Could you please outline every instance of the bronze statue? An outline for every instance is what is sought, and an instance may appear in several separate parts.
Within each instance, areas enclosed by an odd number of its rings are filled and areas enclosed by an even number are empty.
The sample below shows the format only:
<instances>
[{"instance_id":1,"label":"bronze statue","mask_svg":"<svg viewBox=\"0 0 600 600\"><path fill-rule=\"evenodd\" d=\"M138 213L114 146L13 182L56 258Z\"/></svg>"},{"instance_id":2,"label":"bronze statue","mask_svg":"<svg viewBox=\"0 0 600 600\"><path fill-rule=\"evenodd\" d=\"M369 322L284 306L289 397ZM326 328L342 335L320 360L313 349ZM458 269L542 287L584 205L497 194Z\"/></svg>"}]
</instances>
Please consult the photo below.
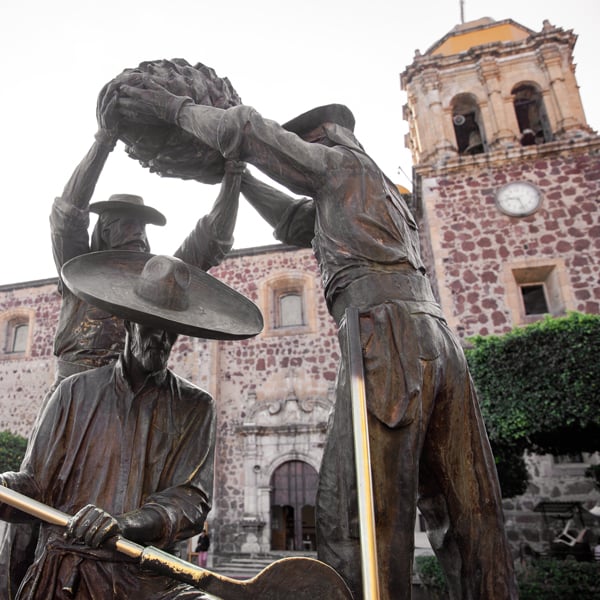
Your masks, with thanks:
<instances>
[{"instance_id":1,"label":"bronze statue","mask_svg":"<svg viewBox=\"0 0 600 600\"><path fill-rule=\"evenodd\" d=\"M52 525L42 524L34 564L29 568L17 598L131 598L204 598L198 590L167 577L140 572L135 562L122 557L105 542L116 535L166 548L201 531L211 503L215 427L213 399L204 391L167 369L169 354L178 334L219 339L243 339L258 334L262 328L262 315L249 300L197 268L175 258L128 251L86 253L66 263L61 273L64 284L81 299L126 321L125 349L113 363L74 375L60 382L36 423L20 473L2 473L1 484L74 516L66 534ZM24 521L24 513L0 503L1 519Z\"/></svg>"},{"instance_id":2,"label":"bronze statue","mask_svg":"<svg viewBox=\"0 0 600 600\"><path fill-rule=\"evenodd\" d=\"M95 142L74 171L61 196L54 201L50 218L53 253L58 272L69 259L91 251L125 249L149 252L150 246L145 230L145 224L164 225L166 218L155 209L145 206L141 197L127 194L113 195L106 201L89 204L97 182L108 157L126 126L123 122L117 109L117 94L115 85L106 85L99 95L97 111L99 129L95 136ZM83 370L112 362L123 348L123 331L120 321L89 306L74 295L59 282L59 290L62 295L61 311L55 339L54 352L58 359L57 375L58 379ZM223 161L221 190L209 214L200 218L194 228L173 255L206 271L221 262L233 245L233 232L237 214L241 177L245 164L234 161ZM99 215L90 240L87 233L90 211Z\"/></svg>"},{"instance_id":3,"label":"bronze statue","mask_svg":"<svg viewBox=\"0 0 600 600\"><path fill-rule=\"evenodd\" d=\"M153 127L178 127L226 158L246 161L295 193L308 196L297 201L245 175L242 192L275 229L276 236L285 242L302 246L312 244L321 271L328 308L338 324L342 353L335 410L321 469L317 507L319 557L343 575L357 599L362 598L359 563L356 495L347 372L345 308L356 307L360 310L360 336L363 347L377 532L381 600L410 599L415 520L417 503L427 522L429 537L446 573L452 598L508 599L517 597L512 561L504 531L500 493L493 459L463 351L447 325L431 289L420 255L417 225L395 186L369 157L353 134L354 117L344 105L330 105L311 110L282 126L261 116L256 110L242 104L225 110L194 102L185 91L174 94L149 74L138 75L120 83L118 105L124 119Z\"/></svg>"},{"instance_id":4,"label":"bronze statue","mask_svg":"<svg viewBox=\"0 0 600 600\"><path fill-rule=\"evenodd\" d=\"M98 128L93 145L74 170L60 197L56 198L52 206L50 221L53 254L59 278L58 288L62 298L60 314L54 341L54 353L57 357L56 378L46 400L60 381L71 374L108 364L115 360L124 347L124 330L121 320L90 305L70 292L60 279L60 269L70 258L93 251L126 249L149 252L151 247L146 234L146 224L164 226L167 220L160 212L144 204L142 197L128 194L114 194L107 200L90 204L95 188L109 155L121 135L133 134L122 121L116 105L117 97L115 86L106 85L99 95L97 108ZM241 175L245 168L244 162L220 160L221 189L210 212L199 220L174 255L206 271L221 262L233 245L233 233L238 209ZM0 600L12 600L26 571L32 560L35 547L35 525L0 523L0 568L8 574L0 583ZM88 235L89 212L99 214L90 239Z\"/></svg>"}]
</instances>

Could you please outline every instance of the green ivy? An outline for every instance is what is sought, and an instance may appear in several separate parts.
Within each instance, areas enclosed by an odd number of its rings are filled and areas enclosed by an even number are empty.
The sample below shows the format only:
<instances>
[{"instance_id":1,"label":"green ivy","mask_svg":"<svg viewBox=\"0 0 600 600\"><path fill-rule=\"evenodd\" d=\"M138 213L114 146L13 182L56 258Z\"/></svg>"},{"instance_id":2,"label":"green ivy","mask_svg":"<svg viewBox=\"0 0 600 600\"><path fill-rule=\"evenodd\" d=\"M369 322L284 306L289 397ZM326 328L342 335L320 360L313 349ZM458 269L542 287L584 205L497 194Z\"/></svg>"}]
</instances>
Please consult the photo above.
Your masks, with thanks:
<instances>
[{"instance_id":1,"label":"green ivy","mask_svg":"<svg viewBox=\"0 0 600 600\"><path fill-rule=\"evenodd\" d=\"M567 317L546 319L500 336L474 337L472 341L474 347L466 352L472 375L479 394L482 411L492 443L514 447L517 453L527 449L541 453L564 454L583 451L590 452L600 450L600 335L600 316L571 313Z\"/></svg>"},{"instance_id":2,"label":"green ivy","mask_svg":"<svg viewBox=\"0 0 600 600\"><path fill-rule=\"evenodd\" d=\"M24 456L27 445L27 439L21 436L14 434L9 431L2 431L0 434L0 473L7 471L18 471Z\"/></svg>"},{"instance_id":3,"label":"green ivy","mask_svg":"<svg viewBox=\"0 0 600 600\"><path fill-rule=\"evenodd\" d=\"M427 589L430 599L441 600L445 600L448 596L448 586L440 564L436 556L432 555L424 555L415 557L415 569L423 586Z\"/></svg>"}]
</instances>

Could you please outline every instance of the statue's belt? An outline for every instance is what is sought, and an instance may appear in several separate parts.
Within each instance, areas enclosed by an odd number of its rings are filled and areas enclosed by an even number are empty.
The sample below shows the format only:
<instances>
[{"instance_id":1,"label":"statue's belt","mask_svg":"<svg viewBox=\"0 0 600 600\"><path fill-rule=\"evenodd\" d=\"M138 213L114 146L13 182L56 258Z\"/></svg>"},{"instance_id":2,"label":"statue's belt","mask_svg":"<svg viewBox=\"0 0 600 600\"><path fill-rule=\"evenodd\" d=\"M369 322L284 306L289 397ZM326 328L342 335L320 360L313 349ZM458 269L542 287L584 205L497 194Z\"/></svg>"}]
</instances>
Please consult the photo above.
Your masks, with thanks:
<instances>
[{"instance_id":1,"label":"statue's belt","mask_svg":"<svg viewBox=\"0 0 600 600\"><path fill-rule=\"evenodd\" d=\"M361 310L366 310L372 307L388 302L408 302L423 305L421 311L415 309L415 312L426 312L435 316L443 318L441 310L433 294L430 283L427 277L418 271L414 270L384 273L372 273L364 276L352 282L336 294L331 307L331 313L335 321L339 324L347 307L353 306Z\"/></svg>"}]
</instances>

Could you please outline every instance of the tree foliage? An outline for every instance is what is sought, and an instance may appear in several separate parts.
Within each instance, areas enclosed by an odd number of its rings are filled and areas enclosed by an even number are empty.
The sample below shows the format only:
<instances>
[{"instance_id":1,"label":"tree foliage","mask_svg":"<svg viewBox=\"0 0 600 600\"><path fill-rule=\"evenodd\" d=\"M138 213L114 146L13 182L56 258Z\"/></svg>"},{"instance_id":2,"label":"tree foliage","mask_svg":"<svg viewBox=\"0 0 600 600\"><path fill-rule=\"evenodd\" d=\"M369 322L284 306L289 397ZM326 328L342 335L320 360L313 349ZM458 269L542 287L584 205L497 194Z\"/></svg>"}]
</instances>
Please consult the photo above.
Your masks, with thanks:
<instances>
[{"instance_id":1,"label":"tree foliage","mask_svg":"<svg viewBox=\"0 0 600 600\"><path fill-rule=\"evenodd\" d=\"M500 336L479 336L472 339L474 347L466 352L471 372L477 388L483 414L493 448L497 451L498 470L505 467L518 478L519 458L525 449L539 453L563 454L600 451L600 320L600 316L571 313L567 317L546 319Z\"/></svg>"},{"instance_id":2,"label":"tree foliage","mask_svg":"<svg viewBox=\"0 0 600 600\"><path fill-rule=\"evenodd\" d=\"M7 471L18 471L24 456L27 445L27 440L23 437L6 430L0 433L0 473Z\"/></svg>"},{"instance_id":3,"label":"tree foliage","mask_svg":"<svg viewBox=\"0 0 600 600\"><path fill-rule=\"evenodd\" d=\"M432 555L415 556L415 568L418 575L429 596L433 600L444 600L448 598L448 587L444 573L436 556Z\"/></svg>"}]
</instances>

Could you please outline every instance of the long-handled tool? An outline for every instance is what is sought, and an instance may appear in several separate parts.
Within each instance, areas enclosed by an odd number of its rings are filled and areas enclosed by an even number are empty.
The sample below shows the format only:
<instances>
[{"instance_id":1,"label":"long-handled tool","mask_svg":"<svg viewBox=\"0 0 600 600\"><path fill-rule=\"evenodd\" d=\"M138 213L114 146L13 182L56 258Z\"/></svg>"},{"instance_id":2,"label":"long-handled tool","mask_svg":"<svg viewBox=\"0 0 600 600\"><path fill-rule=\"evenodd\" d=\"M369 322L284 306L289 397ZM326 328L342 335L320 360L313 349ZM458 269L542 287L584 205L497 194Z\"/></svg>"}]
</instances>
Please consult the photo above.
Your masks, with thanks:
<instances>
[{"instance_id":1,"label":"long-handled tool","mask_svg":"<svg viewBox=\"0 0 600 600\"><path fill-rule=\"evenodd\" d=\"M363 589L364 600L379 600L379 586L373 492L369 443L363 355L360 338L359 317L358 309L354 307L347 307L345 314L346 321L347 341L348 369L350 377L353 428L359 514L361 553L361 566Z\"/></svg>"},{"instance_id":2,"label":"long-handled tool","mask_svg":"<svg viewBox=\"0 0 600 600\"><path fill-rule=\"evenodd\" d=\"M118 536L114 542L114 549L138 561L139 565L191 585L205 592L207 600L250 600L258 598L262 600L287 600L290 596L297 600L352 600L352 596L343 580L334 569L317 560L303 557L286 558L274 562L254 577L247 580L237 580L206 570L151 546L145 547ZM69 515L28 497L15 491L0 485L0 501L51 524L66 527L70 519Z\"/></svg>"}]
</instances>

